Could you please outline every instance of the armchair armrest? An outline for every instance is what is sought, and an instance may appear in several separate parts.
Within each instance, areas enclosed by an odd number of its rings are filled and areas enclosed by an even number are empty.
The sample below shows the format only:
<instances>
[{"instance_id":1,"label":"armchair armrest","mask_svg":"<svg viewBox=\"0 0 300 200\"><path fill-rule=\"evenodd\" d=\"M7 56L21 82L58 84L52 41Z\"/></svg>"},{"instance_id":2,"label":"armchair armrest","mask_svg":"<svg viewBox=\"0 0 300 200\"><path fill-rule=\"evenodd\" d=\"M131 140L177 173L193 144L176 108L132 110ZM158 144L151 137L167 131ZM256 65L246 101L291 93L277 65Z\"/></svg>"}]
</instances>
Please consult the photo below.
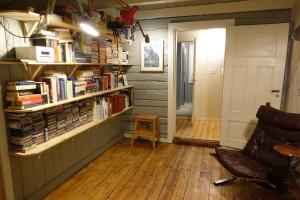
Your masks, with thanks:
<instances>
[{"instance_id":1,"label":"armchair armrest","mask_svg":"<svg viewBox=\"0 0 300 200\"><path fill-rule=\"evenodd\" d=\"M283 155L291 157L296 157L300 158L300 147L298 147L288 144L284 145L278 145L274 146L274 150Z\"/></svg>"}]
</instances>

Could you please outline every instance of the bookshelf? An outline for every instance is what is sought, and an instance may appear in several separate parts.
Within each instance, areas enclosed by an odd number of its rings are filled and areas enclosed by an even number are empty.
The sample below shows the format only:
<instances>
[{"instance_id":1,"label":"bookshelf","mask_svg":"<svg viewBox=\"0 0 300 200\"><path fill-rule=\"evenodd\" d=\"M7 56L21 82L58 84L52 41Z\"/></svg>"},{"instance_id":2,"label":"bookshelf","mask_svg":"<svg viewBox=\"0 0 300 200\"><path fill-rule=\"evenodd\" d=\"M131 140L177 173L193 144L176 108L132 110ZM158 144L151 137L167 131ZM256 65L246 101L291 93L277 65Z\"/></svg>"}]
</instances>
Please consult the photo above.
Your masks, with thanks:
<instances>
[{"instance_id":1,"label":"bookshelf","mask_svg":"<svg viewBox=\"0 0 300 200\"><path fill-rule=\"evenodd\" d=\"M38 155L47 150L63 142L73 138L77 135L91 128L101 124L122 114L125 112L130 110L133 109L133 106L126 108L122 111L118 113L114 114L110 117L106 119L99 121L94 121L79 127L73 130L62 135L56 137L48 141L35 146L24 153L22 152L17 152L11 151L10 154L14 156L18 156L25 157Z\"/></svg>"},{"instance_id":2,"label":"bookshelf","mask_svg":"<svg viewBox=\"0 0 300 200\"><path fill-rule=\"evenodd\" d=\"M65 104L81 100L89 98L103 95L126 89L130 89L134 87L131 85L127 85L129 86L120 87L109 90L106 90L93 93L80 96L70 99L57 102L58 103L51 103L42 105L27 109L20 110L8 109L4 109L5 112L10 113L24 113L33 112L46 109L49 108Z\"/></svg>"}]
</instances>

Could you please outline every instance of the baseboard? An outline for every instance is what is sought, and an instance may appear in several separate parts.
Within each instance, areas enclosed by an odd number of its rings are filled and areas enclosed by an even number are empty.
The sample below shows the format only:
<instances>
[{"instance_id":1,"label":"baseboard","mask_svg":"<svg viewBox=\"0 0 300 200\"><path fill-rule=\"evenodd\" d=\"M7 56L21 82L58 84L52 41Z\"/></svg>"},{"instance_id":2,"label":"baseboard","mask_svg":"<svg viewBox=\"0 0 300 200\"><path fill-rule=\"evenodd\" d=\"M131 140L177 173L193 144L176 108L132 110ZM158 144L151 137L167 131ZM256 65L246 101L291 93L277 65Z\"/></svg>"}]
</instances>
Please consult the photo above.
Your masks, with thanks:
<instances>
[{"instance_id":1,"label":"baseboard","mask_svg":"<svg viewBox=\"0 0 300 200\"><path fill-rule=\"evenodd\" d=\"M61 184L67 179L70 177L93 160L110 147L119 141L123 138L123 134L120 134L101 147L78 162L62 174L50 182L39 190L38 189L35 193L25 199L32 200L41 199L51 191Z\"/></svg>"},{"instance_id":2,"label":"baseboard","mask_svg":"<svg viewBox=\"0 0 300 200\"><path fill-rule=\"evenodd\" d=\"M168 138L161 138L160 137L159 142L165 143L169 143L167 139ZM124 137L127 138L131 138L131 134L124 134Z\"/></svg>"}]
</instances>

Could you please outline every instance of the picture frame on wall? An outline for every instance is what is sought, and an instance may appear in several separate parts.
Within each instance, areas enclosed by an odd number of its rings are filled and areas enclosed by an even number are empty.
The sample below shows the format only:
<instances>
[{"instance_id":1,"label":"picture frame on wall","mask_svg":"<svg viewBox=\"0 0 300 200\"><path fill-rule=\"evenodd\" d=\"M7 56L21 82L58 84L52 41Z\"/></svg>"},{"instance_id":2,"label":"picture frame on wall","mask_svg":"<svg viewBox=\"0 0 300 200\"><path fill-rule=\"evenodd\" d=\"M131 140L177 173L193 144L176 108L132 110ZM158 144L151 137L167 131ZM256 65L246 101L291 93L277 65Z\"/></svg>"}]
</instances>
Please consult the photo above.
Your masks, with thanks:
<instances>
[{"instance_id":1,"label":"picture frame on wall","mask_svg":"<svg viewBox=\"0 0 300 200\"><path fill-rule=\"evenodd\" d=\"M141 72L163 72L163 66L164 46L164 41L153 41L149 43L142 42L141 45Z\"/></svg>"}]
</instances>

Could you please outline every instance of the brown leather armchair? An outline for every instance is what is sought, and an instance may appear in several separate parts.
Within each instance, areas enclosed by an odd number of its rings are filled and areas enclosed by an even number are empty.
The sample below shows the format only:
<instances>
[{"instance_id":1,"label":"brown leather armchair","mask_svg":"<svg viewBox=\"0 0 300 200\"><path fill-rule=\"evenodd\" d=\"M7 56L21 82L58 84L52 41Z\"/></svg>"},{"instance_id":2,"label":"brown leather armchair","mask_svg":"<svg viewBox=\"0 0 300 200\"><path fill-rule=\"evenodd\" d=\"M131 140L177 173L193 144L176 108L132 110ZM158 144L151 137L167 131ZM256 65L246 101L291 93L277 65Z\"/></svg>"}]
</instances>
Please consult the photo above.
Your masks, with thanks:
<instances>
[{"instance_id":1,"label":"brown leather armchair","mask_svg":"<svg viewBox=\"0 0 300 200\"><path fill-rule=\"evenodd\" d=\"M233 178L214 181L215 185L221 185L232 181L238 178L244 178L250 181L265 183L273 187L281 193L288 197L288 187L289 183L299 177L299 173L295 170L300 160L299 158L300 154L300 114L287 113L276 109L267 104L266 106L261 106L257 113L258 122L253 134L243 150L233 150L220 147L216 148L213 156L229 171L234 175Z\"/></svg>"}]
</instances>

